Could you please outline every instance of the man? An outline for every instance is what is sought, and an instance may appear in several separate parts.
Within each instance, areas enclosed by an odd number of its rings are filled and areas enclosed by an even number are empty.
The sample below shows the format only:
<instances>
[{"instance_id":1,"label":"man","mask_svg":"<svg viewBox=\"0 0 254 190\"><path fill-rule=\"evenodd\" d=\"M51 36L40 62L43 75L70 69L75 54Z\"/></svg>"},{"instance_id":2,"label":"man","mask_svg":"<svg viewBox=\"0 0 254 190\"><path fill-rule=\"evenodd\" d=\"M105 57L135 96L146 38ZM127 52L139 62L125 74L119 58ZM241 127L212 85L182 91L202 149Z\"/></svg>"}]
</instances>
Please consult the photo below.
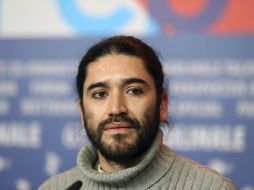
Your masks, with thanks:
<instances>
[{"instance_id":1,"label":"man","mask_svg":"<svg viewBox=\"0 0 254 190\"><path fill-rule=\"evenodd\" d=\"M92 145L87 145L80 150L77 160L77 167L52 177L38 189L43 190L78 189L188 189L199 189L222 190L236 189L235 185L229 180L220 175L215 171L188 159L178 155L162 143L163 134L159 128L160 122L166 122L168 115L168 97L163 88L163 84L164 78L161 63L152 48L138 39L128 36L117 36L102 41L90 48L80 63L77 76L77 90L80 98L79 103L82 122L85 128Z\"/></svg>"}]
</instances>

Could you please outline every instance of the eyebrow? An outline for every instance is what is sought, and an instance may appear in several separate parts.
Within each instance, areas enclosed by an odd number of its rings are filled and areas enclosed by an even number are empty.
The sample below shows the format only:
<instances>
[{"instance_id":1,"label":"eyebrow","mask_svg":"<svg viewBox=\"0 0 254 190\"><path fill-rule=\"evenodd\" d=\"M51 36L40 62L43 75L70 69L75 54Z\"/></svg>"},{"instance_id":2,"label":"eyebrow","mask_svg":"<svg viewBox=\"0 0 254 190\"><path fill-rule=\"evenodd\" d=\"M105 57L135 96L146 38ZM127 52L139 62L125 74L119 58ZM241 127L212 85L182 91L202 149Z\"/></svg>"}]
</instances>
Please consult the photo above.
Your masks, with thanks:
<instances>
[{"instance_id":1,"label":"eyebrow","mask_svg":"<svg viewBox=\"0 0 254 190\"><path fill-rule=\"evenodd\" d=\"M92 84L88 86L87 90L91 90L98 87L107 87L108 85L108 83L106 82L98 82L96 83L92 83Z\"/></svg>"},{"instance_id":2,"label":"eyebrow","mask_svg":"<svg viewBox=\"0 0 254 190\"><path fill-rule=\"evenodd\" d=\"M134 83L138 83L143 84L147 86L148 86L146 81L142 79L138 78L126 78L128 79L123 79L123 84L126 85ZM99 82L95 83L92 83L92 84L88 86L87 90L91 90L95 88L102 87L108 87L109 85L109 83L107 82Z\"/></svg>"},{"instance_id":3,"label":"eyebrow","mask_svg":"<svg viewBox=\"0 0 254 190\"><path fill-rule=\"evenodd\" d=\"M145 80L138 78L127 78L129 79L124 79L124 84L125 84L140 83L146 85L147 87L147 82Z\"/></svg>"}]
</instances>

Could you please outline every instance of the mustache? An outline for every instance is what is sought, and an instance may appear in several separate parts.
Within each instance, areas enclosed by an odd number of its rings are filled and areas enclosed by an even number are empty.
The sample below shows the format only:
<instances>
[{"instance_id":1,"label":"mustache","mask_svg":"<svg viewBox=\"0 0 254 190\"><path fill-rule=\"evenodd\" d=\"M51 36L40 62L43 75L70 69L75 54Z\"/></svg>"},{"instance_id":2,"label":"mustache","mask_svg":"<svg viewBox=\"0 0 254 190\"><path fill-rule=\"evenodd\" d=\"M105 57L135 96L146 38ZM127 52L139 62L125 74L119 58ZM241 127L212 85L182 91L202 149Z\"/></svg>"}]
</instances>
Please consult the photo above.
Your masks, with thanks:
<instances>
[{"instance_id":1,"label":"mustache","mask_svg":"<svg viewBox=\"0 0 254 190\"><path fill-rule=\"evenodd\" d=\"M98 128L99 132L102 132L108 124L110 124L116 122L125 122L129 124L130 126L136 129L139 129L140 128L140 124L138 120L136 119L134 119L126 115L120 114L116 115L114 115L111 117L100 122Z\"/></svg>"}]
</instances>

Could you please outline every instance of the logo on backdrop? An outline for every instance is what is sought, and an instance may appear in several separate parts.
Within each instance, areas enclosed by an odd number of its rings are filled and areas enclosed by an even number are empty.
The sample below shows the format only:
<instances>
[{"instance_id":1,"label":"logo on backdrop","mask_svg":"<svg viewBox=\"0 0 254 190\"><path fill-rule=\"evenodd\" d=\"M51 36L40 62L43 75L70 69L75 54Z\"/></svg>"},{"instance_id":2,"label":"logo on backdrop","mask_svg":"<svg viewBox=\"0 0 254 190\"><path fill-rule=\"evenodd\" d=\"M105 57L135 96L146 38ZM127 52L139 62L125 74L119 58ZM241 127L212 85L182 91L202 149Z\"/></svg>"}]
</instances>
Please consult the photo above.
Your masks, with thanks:
<instances>
[{"instance_id":1,"label":"logo on backdrop","mask_svg":"<svg viewBox=\"0 0 254 190\"><path fill-rule=\"evenodd\" d=\"M111 0L104 3L98 0L98 5L93 1L84 1L82 2L78 0L73 1L65 0L58 0L60 11L65 21L79 34L99 34L97 35L113 34L118 32L132 30L125 26L129 25L129 26L134 28L139 27L136 25L142 25L144 31L140 31L138 32L149 34L159 34L161 31L176 32L204 31L220 17L224 10L229 0L198 0L191 2L184 0L165 0L159 1L149 0L137 1L140 3L133 4L126 1L119 1ZM141 10L147 11L142 15L144 16L148 12L152 17L146 16L148 19L139 19ZM135 20L139 20L139 24L137 23L129 24ZM160 24L161 28L158 28Z\"/></svg>"},{"instance_id":2,"label":"logo on backdrop","mask_svg":"<svg viewBox=\"0 0 254 190\"><path fill-rule=\"evenodd\" d=\"M75 0L76 1L62 0L58 0L59 9L65 21L79 34L92 34L103 35L112 34L123 31L124 32L133 32L141 34L147 33L151 34L157 31L156 25L146 16L147 10L145 10L143 6L141 6L134 1L124 0L126 1L111 0L103 2L98 0L97 4L94 0L83 1Z\"/></svg>"},{"instance_id":3,"label":"logo on backdrop","mask_svg":"<svg viewBox=\"0 0 254 190\"><path fill-rule=\"evenodd\" d=\"M167 0L159 1L149 0L149 9L151 14L161 25L166 27L170 25L174 28L172 29L179 32L200 31L207 29L207 27L216 21L220 16L223 12L227 4L228 0L198 0L194 1L178 0Z\"/></svg>"}]
</instances>

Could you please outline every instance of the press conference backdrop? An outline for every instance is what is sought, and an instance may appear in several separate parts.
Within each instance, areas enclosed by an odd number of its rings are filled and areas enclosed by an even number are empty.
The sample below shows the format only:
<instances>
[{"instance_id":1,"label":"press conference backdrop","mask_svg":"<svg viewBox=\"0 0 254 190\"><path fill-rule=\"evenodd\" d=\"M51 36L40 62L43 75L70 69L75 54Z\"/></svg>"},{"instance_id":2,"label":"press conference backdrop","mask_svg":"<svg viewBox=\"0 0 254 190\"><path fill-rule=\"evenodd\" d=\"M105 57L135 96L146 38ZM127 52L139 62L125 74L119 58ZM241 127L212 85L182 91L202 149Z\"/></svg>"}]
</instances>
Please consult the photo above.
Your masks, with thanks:
<instances>
[{"instance_id":1,"label":"press conference backdrop","mask_svg":"<svg viewBox=\"0 0 254 190\"><path fill-rule=\"evenodd\" d=\"M128 34L138 36L155 48L160 54L167 80L164 86L168 89L170 96L170 115L169 119L172 125L172 129L164 128L164 141L179 153L205 164L215 169L236 182L240 190L254 190L254 148L254 43L254 2L250 0L158 0L109 0L105 1L93 0L45 0L41 1L27 0L0 0L0 190L29 190L36 189L44 180L57 173L75 166L77 152L88 140L81 126L77 104L77 95L75 91L75 79L78 63L89 46L106 36L118 34Z\"/></svg>"}]
</instances>

